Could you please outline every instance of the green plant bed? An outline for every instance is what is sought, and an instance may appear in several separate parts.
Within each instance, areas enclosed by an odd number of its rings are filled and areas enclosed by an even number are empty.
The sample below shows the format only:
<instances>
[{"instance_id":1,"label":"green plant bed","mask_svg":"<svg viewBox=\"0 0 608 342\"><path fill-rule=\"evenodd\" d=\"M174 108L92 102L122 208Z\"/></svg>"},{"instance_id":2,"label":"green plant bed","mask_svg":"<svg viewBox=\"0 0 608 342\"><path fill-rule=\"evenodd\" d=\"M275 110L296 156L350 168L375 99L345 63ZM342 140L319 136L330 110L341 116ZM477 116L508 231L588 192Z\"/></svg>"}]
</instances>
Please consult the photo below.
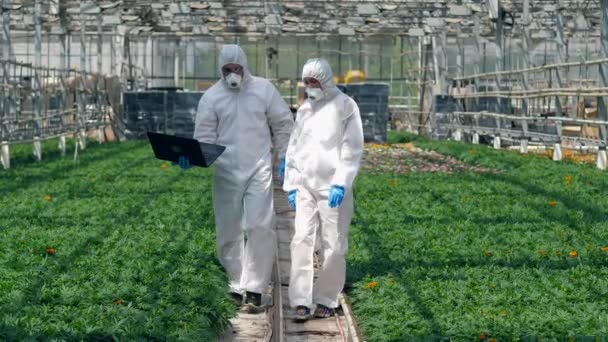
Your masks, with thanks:
<instances>
[{"instance_id":1,"label":"green plant bed","mask_svg":"<svg viewBox=\"0 0 608 342\"><path fill-rule=\"evenodd\" d=\"M0 318L0 340L52 339L73 340L185 340L210 341L224 331L234 313L227 292L227 279L215 256L215 235L210 190L212 172L198 168L182 172L179 168L155 160L148 144L144 142L113 143L100 145L90 142L85 151L79 151L79 161L73 162L73 149L65 158L44 152L56 149L56 140L43 145L43 162L37 162L30 158L32 145L14 146L11 169L0 171L1 210L0 215L0 240L4 243L0 255Z\"/></svg>"},{"instance_id":2,"label":"green plant bed","mask_svg":"<svg viewBox=\"0 0 608 342\"><path fill-rule=\"evenodd\" d=\"M409 144L425 152L432 150L456 159L471 168L458 167L454 172L442 172L442 168L414 168L417 172L392 172L383 168L372 172L373 166L366 166L358 177L355 188L356 206L349 241L347 292L353 303L353 309L365 339L369 341L446 340L465 341L480 340L586 340L584 336L608 336L608 195L608 177L593 166L554 162L543 158L461 143L431 141L424 138L405 134L391 134L391 143Z\"/></svg>"}]
</instances>

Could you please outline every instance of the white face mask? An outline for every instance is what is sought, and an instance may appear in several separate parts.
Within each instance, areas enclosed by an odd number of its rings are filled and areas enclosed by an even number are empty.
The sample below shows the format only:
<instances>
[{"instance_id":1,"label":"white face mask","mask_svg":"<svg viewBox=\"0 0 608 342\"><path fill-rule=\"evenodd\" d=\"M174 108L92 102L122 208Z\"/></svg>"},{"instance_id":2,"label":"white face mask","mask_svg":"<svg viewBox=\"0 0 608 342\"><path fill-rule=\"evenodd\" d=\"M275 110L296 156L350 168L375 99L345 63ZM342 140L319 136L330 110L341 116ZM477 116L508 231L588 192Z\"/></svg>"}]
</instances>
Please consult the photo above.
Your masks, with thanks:
<instances>
[{"instance_id":1,"label":"white face mask","mask_svg":"<svg viewBox=\"0 0 608 342\"><path fill-rule=\"evenodd\" d=\"M305 90L308 97L309 98L314 102L315 101L321 100L325 95L322 89L318 88L313 88L307 87Z\"/></svg>"},{"instance_id":2,"label":"white face mask","mask_svg":"<svg viewBox=\"0 0 608 342\"><path fill-rule=\"evenodd\" d=\"M225 77L225 80L229 88L233 89L237 89L240 88L242 80L242 76L239 75L234 73L230 73L229 75Z\"/></svg>"}]
</instances>

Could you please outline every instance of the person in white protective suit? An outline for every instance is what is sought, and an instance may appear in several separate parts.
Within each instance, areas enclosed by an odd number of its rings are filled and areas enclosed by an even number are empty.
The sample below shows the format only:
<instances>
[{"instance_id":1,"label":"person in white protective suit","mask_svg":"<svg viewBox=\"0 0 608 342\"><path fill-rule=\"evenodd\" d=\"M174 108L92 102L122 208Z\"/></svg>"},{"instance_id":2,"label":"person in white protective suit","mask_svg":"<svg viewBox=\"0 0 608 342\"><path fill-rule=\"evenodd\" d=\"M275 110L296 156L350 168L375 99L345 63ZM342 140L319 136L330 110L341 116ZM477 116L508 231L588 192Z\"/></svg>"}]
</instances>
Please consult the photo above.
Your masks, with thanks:
<instances>
[{"instance_id":1,"label":"person in white protective suit","mask_svg":"<svg viewBox=\"0 0 608 342\"><path fill-rule=\"evenodd\" d=\"M262 301L262 295L269 284L275 255L276 237L273 225L274 221L271 142L281 160L278 172L281 177L284 170L284 157L293 124L292 113L278 91L268 80L250 75L244 51L238 45L224 45L220 53L219 62L222 79L205 92L200 101L195 121L194 138L201 142L218 144L226 147L225 152L216 160L213 182L213 201L216 228L218 257L229 276L231 296L237 305L241 305L245 294L245 301L251 312L263 310L265 305ZM180 166L187 168L190 163L180 161Z\"/></svg>"},{"instance_id":2,"label":"person in white protective suit","mask_svg":"<svg viewBox=\"0 0 608 342\"><path fill-rule=\"evenodd\" d=\"M296 320L308 319L315 308L314 317L330 317L338 305L338 296L344 287L348 231L353 212L353 182L358 171L363 150L363 135L361 119L358 107L354 100L341 92L333 83L333 73L328 63L322 59L310 59L303 67L302 77L306 87L307 99L298 110L294 129L287 148L284 188L288 193L288 201L295 210L295 234L291 243L291 268L289 292L290 305L296 310ZM317 281L313 286L313 259L317 230L320 225L322 262Z\"/></svg>"}]
</instances>

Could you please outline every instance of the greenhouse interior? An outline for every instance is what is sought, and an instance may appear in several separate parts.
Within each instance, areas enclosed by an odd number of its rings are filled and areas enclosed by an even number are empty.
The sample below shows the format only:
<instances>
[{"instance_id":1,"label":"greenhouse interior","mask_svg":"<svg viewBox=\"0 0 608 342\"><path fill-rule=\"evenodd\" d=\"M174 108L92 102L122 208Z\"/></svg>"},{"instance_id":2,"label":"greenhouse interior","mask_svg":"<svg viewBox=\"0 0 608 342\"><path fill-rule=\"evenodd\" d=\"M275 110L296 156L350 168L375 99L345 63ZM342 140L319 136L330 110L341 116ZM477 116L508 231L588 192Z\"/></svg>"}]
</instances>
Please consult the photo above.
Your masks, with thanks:
<instances>
[{"instance_id":1,"label":"greenhouse interior","mask_svg":"<svg viewBox=\"0 0 608 342\"><path fill-rule=\"evenodd\" d=\"M0 65L0 236L5 246L0 254L0 340L105 341L125 340L184 341L602 341L608 339L608 189L606 146L608 142L608 0L306 0L142 1L2 0ZM256 188L264 172L246 165L257 148L268 152L267 186ZM247 59L226 61L226 53L236 44ZM325 176L323 167L331 167L332 182L311 190ZM205 148L204 143L217 143L222 148L211 158ZM296 305L299 291L307 292L313 303ZM324 300L321 294L338 285L337 297ZM227 241L228 220L236 227L235 240ZM166 138L161 152L152 134ZM245 284L264 278L254 292ZM196 152L179 150L194 140ZM200 155L202 162L184 157L186 152ZM241 82L234 89L227 79L234 76ZM320 84L321 99L316 99L314 81ZM317 200L319 208L297 206ZM235 272L242 275L236 292ZM306 257L297 253L306 245Z\"/></svg>"}]
</instances>

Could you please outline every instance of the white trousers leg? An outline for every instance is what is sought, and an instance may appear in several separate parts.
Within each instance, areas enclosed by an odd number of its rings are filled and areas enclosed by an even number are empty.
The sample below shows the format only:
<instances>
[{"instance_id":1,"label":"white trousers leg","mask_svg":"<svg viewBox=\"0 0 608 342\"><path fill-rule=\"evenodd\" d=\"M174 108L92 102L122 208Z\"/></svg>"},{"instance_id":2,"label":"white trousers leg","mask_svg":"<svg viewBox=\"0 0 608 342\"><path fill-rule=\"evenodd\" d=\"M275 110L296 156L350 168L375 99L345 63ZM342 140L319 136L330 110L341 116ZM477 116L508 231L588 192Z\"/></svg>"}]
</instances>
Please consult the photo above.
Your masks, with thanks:
<instances>
[{"instance_id":1,"label":"white trousers leg","mask_svg":"<svg viewBox=\"0 0 608 342\"><path fill-rule=\"evenodd\" d=\"M242 226L243 214L243 204L244 190L228 180L223 178L220 171L216 169L214 178L213 191L213 202L215 217L217 251L218 259L228 274L229 280L230 292L242 293L241 282L242 271L243 267L242 262L245 246Z\"/></svg>"},{"instance_id":2,"label":"white trousers leg","mask_svg":"<svg viewBox=\"0 0 608 342\"><path fill-rule=\"evenodd\" d=\"M257 173L252 179L246 190L244 198L244 224L247 240L245 245L244 270L241 280L241 287L247 291L259 293L263 293L269 285L274 261L276 246L276 234L274 228L273 190L272 183L272 168L270 162L268 164L259 169Z\"/></svg>"},{"instance_id":3,"label":"white trousers leg","mask_svg":"<svg viewBox=\"0 0 608 342\"><path fill-rule=\"evenodd\" d=\"M291 245L291 268L289 292L290 304L294 307L301 305L311 307L315 304L321 304L333 308L337 307L338 297L343 288L345 279L345 257L348 247L348 227L352 218L353 206L352 193L347 193L343 202L339 208L329 208L327 199L328 191L314 193L305 188L300 188L297 193L296 204L295 232ZM314 279L313 258L315 246L317 227L320 223L321 236L321 251L323 260L317 284L313 284Z\"/></svg>"},{"instance_id":4,"label":"white trousers leg","mask_svg":"<svg viewBox=\"0 0 608 342\"><path fill-rule=\"evenodd\" d=\"M213 189L213 201L215 214L217 249L218 259L229 275L230 292L242 293L246 291L262 293L269 284L275 254L276 238L273 225L274 217L271 164L265 162L245 185L239 186L216 170ZM247 238L245 243L245 233Z\"/></svg>"},{"instance_id":5,"label":"white trousers leg","mask_svg":"<svg viewBox=\"0 0 608 342\"><path fill-rule=\"evenodd\" d=\"M338 305L338 297L344 286L346 271L346 265L345 258L348 248L348 231L351 221L353 213L353 201L352 192L348 192L339 208L329 208L326 196L318 204L319 212L321 220L322 262L313 298L314 302L330 308L336 308Z\"/></svg>"}]
</instances>

